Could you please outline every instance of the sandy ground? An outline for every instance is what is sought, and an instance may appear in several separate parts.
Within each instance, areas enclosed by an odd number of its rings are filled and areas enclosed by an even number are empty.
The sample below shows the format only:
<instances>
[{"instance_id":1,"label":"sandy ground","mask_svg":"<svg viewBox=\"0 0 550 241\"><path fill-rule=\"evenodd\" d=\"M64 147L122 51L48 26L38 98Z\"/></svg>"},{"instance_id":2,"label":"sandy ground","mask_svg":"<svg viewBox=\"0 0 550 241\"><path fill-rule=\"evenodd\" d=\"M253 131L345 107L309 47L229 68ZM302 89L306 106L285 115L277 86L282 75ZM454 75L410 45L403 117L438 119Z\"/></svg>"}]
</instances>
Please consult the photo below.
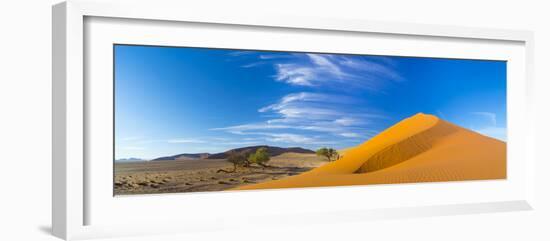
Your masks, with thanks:
<instances>
[{"instance_id":1,"label":"sandy ground","mask_svg":"<svg viewBox=\"0 0 550 241\"><path fill-rule=\"evenodd\" d=\"M224 160L201 160L165 161L134 163L122 163L115 165L115 194L163 193L175 192L216 191L232 189L261 189L378 184L501 179L506 178L506 143L480 134L445 121L431 115L417 114L398 123L358 146L346 149L339 160L329 163L314 154L287 153L272 158L269 164L272 168L253 167L240 169L234 173L217 173L219 169L232 170L232 165Z\"/></svg>"},{"instance_id":2,"label":"sandy ground","mask_svg":"<svg viewBox=\"0 0 550 241\"><path fill-rule=\"evenodd\" d=\"M506 143L483 135L442 120L432 115L418 114L400 122L360 145L351 149L347 149L342 158L305 173L295 176L252 185L242 186L235 189L257 189L280 188L309 187L353 185L406 183L499 179L506 179Z\"/></svg>"},{"instance_id":3,"label":"sandy ground","mask_svg":"<svg viewBox=\"0 0 550 241\"><path fill-rule=\"evenodd\" d=\"M220 191L263 182L282 179L291 176L297 175L328 163L314 154L285 153L281 155L272 157L268 164L272 167L265 168L254 166L246 168L240 168L234 173L216 172L220 169L232 170L232 164L220 159L157 161L142 162L120 163L115 163L115 176L114 191L115 195L161 193L191 192L214 191Z\"/></svg>"}]
</instances>

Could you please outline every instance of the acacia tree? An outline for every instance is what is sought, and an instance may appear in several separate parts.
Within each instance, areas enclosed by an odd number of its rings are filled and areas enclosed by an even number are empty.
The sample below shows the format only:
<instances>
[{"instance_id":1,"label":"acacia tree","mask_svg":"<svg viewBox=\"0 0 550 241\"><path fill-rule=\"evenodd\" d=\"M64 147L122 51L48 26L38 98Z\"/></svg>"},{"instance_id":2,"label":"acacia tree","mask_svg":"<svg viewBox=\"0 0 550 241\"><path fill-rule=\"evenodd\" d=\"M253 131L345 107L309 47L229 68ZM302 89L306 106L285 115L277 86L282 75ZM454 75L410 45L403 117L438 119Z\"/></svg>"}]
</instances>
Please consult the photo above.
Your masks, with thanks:
<instances>
[{"instance_id":1,"label":"acacia tree","mask_svg":"<svg viewBox=\"0 0 550 241\"><path fill-rule=\"evenodd\" d=\"M260 147L262 148L258 148L255 153L251 154L248 158L248 162L251 163L255 163L263 167L268 167L268 165L266 163L270 160L270 156L268 152L268 149L264 147Z\"/></svg>"},{"instance_id":2,"label":"acacia tree","mask_svg":"<svg viewBox=\"0 0 550 241\"><path fill-rule=\"evenodd\" d=\"M222 172L231 173L236 172L238 166L243 166L247 165L248 161L246 155L243 153L235 151L233 151L228 154L227 161L233 164L233 170L229 171L222 169L221 169L216 172Z\"/></svg>"},{"instance_id":3,"label":"acacia tree","mask_svg":"<svg viewBox=\"0 0 550 241\"><path fill-rule=\"evenodd\" d=\"M323 147L317 150L316 153L318 156L322 156L328 159L329 163L330 162L337 160L340 157L338 153L335 149Z\"/></svg>"}]
</instances>

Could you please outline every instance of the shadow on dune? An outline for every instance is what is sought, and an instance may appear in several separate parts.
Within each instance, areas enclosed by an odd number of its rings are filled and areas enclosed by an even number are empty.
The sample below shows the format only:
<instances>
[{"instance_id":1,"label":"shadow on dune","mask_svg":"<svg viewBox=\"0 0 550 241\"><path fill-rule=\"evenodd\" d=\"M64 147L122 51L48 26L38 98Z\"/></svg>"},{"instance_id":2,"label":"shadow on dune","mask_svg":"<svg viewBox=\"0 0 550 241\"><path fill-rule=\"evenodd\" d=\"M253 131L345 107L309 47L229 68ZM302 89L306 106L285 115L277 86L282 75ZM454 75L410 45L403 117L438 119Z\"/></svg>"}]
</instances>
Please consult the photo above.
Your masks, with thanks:
<instances>
[{"instance_id":1,"label":"shadow on dune","mask_svg":"<svg viewBox=\"0 0 550 241\"><path fill-rule=\"evenodd\" d=\"M440 119L434 116L420 113L399 122L362 144L347 151L341 159L296 176L289 177L279 180L239 187L236 189L258 189L354 185L431 182L498 179L506 178L506 143L480 134Z\"/></svg>"}]
</instances>

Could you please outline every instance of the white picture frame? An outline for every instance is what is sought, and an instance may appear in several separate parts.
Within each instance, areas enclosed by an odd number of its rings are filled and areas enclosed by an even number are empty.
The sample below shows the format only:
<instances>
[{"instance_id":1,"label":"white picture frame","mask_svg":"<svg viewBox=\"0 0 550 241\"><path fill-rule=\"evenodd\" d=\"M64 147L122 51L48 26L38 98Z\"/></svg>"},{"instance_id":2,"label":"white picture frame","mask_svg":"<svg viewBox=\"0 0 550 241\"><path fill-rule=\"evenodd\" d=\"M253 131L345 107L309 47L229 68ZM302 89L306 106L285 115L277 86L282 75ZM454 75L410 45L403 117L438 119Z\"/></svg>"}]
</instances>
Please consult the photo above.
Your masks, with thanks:
<instances>
[{"instance_id":1,"label":"white picture frame","mask_svg":"<svg viewBox=\"0 0 550 241\"><path fill-rule=\"evenodd\" d=\"M533 34L528 31L488 29L464 27L364 21L345 19L327 19L266 15L212 15L206 10L193 9L189 4L177 1L96 1L72 0L53 6L53 143L52 218L53 234L64 239L70 239L178 232L186 232L232 226L222 219L220 215L230 215L237 220L253 220L256 225L270 223L289 225L306 222L315 223L391 218L475 213L532 209L534 188L534 144L531 96L533 68ZM464 51L459 57L509 60L515 67L511 68L509 84L509 133L511 137L509 157L512 161L508 168L513 175L505 181L483 181L448 183L381 185L366 187L343 187L324 189L302 189L174 195L158 195L116 198L110 197L100 190L103 184L95 184L94 174L88 174L90 169L100 170L94 173L109 173L108 166L92 163L88 160L95 142L89 138L95 116L107 116L94 112L94 95L102 91L113 91L101 85L86 83L86 68L94 68L100 75L109 71L88 58L89 48L93 48L96 58L105 60L110 56L101 54L101 43L111 44L122 40L126 43L177 44L178 34L159 40L163 33L163 23L178 27L196 24L206 24L192 31L207 31L210 25L214 35L217 27L229 32L252 28L251 35L276 30L276 34L297 31L306 35L311 32L336 38L348 34L387 36L397 39L418 38L422 41L451 42L459 49L470 45L470 51ZM322 199L328 196L348 197L358 195L358 201L351 201L345 209L332 206L313 205L308 209L295 210L291 208L233 213L227 211L218 216L201 213L210 203L229 198L235 202L253 198L264 203L277 198L286 199L293 197L301 200ZM172 209L158 210L142 214L150 223L139 217L124 217L133 210L148 204L172 207L185 202L189 206L193 205L193 210L183 210L192 218L184 219ZM429 56L454 57L456 53L431 51L435 46L417 47L403 47L412 55L422 51ZM159 39L132 34L128 22L135 26L143 25ZM369 208L361 208L362 197L358 192L376 195L379 199L369 201ZM408 192L417 196L408 202L389 200ZM286 50L301 49L306 47L281 44L268 47ZM447 197L438 201L422 202L422 198L433 197L435 192ZM98 27L86 28L87 24L99 23ZM332 48L319 45L310 48ZM88 89L98 89L89 95ZM463 198L454 198L459 195L467 195ZM143 224L143 228L136 224L131 221ZM95 41L90 46L86 41ZM213 42L207 47L215 47ZM237 42L233 47L241 46Z\"/></svg>"}]
</instances>

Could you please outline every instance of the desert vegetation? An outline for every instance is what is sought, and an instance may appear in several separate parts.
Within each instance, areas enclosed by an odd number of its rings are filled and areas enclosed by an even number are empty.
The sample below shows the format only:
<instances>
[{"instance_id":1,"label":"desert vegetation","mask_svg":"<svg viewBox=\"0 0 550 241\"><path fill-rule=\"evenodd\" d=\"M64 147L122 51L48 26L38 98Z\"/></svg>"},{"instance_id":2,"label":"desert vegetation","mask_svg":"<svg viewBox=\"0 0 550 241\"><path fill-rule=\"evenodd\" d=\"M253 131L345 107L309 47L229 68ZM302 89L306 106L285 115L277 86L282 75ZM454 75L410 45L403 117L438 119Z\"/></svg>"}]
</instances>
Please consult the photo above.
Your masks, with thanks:
<instances>
[{"instance_id":1,"label":"desert vegetation","mask_svg":"<svg viewBox=\"0 0 550 241\"><path fill-rule=\"evenodd\" d=\"M340 154L335 149L331 148L324 147L319 149L316 152L317 155L325 158L330 162L338 160L340 158Z\"/></svg>"},{"instance_id":2,"label":"desert vegetation","mask_svg":"<svg viewBox=\"0 0 550 241\"><path fill-rule=\"evenodd\" d=\"M233 152L230 152L226 160L232 164L233 165L233 169L229 171L228 171L224 169L219 169L217 172L233 173L236 172L238 167L243 167L247 165L248 165L248 161L246 155L243 153L235 151L231 151Z\"/></svg>"},{"instance_id":3,"label":"desert vegetation","mask_svg":"<svg viewBox=\"0 0 550 241\"><path fill-rule=\"evenodd\" d=\"M284 148L269 146L250 146L230 150L219 153L186 153L157 158L151 161L115 162L115 176L114 189L115 195L157 193L216 191L222 191L238 187L282 179L300 174L327 163L326 158L316 155L314 151L301 148Z\"/></svg>"},{"instance_id":4,"label":"desert vegetation","mask_svg":"<svg viewBox=\"0 0 550 241\"><path fill-rule=\"evenodd\" d=\"M251 163L259 165L265 168L265 167L269 167L267 164L267 163L270 159L270 154L268 153L268 149L264 147L263 147L256 149L256 152L248 156L248 162Z\"/></svg>"},{"instance_id":5,"label":"desert vegetation","mask_svg":"<svg viewBox=\"0 0 550 241\"><path fill-rule=\"evenodd\" d=\"M249 167L254 164L263 167L263 168L268 167L267 163L270 159L270 155L267 148L263 147L257 149L252 153L249 151L233 151L229 152L228 156L225 160L233 165L233 169L231 170L220 169L216 172L220 172L231 173L236 172L238 167Z\"/></svg>"}]
</instances>

